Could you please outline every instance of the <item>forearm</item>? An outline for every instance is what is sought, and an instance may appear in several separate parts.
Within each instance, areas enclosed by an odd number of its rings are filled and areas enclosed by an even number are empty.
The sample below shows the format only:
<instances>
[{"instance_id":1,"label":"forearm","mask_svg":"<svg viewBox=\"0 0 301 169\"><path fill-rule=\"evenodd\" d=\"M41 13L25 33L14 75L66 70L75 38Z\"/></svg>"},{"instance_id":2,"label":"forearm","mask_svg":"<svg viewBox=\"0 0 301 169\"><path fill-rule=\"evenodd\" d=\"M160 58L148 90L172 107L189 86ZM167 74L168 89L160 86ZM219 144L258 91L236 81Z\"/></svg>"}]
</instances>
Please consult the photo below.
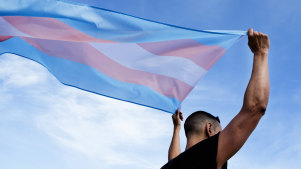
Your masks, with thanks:
<instances>
[{"instance_id":1,"label":"forearm","mask_svg":"<svg viewBox=\"0 0 301 169\"><path fill-rule=\"evenodd\" d=\"M251 77L247 88L245 94L244 98L243 109L246 109L252 112L259 113L264 113L268 103L269 95L269 83L268 62L268 56L267 52L259 52L254 54L253 68Z\"/></svg>"},{"instance_id":2,"label":"forearm","mask_svg":"<svg viewBox=\"0 0 301 169\"><path fill-rule=\"evenodd\" d=\"M168 161L169 161L174 158L178 156L181 152L180 143L180 135L179 137L180 130L180 126L176 127L174 127L173 135L169 149L168 154Z\"/></svg>"}]
</instances>

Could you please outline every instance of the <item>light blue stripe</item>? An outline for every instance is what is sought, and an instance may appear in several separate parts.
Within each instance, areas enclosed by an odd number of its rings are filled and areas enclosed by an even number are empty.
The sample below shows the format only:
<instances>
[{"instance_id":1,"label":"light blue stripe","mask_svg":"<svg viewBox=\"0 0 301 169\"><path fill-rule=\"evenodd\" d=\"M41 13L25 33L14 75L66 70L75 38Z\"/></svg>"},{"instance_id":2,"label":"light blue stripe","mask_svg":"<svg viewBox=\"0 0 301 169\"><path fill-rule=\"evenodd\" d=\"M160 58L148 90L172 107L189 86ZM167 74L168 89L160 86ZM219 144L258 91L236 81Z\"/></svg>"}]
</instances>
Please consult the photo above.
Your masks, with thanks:
<instances>
[{"instance_id":1,"label":"light blue stripe","mask_svg":"<svg viewBox=\"0 0 301 169\"><path fill-rule=\"evenodd\" d=\"M120 64L128 68L132 69L151 73L158 74L177 79L190 85L190 86L194 86L199 80L207 71L192 61L183 57L167 56L161 56L155 55L144 49L140 46L134 43L89 43L102 53L111 59Z\"/></svg>"},{"instance_id":2,"label":"light blue stripe","mask_svg":"<svg viewBox=\"0 0 301 169\"><path fill-rule=\"evenodd\" d=\"M246 31L207 31L197 30L159 23L122 14L99 8L61 1L47 0L29 0L25 1L15 0L0 0L0 15L20 15L27 16L50 17L54 17L75 28L87 34L97 38L121 42L132 42L136 43L173 40L180 39L202 39L201 42L206 45L220 45L226 49L233 44L228 40L241 36L246 35Z\"/></svg>"},{"instance_id":3,"label":"light blue stripe","mask_svg":"<svg viewBox=\"0 0 301 169\"><path fill-rule=\"evenodd\" d=\"M220 46L227 50L228 49L236 42L241 38L245 36L237 35L232 35L230 36L221 36L213 38L202 38L194 39L197 41L201 43L201 44L205 44L209 46L219 45Z\"/></svg>"},{"instance_id":4,"label":"light blue stripe","mask_svg":"<svg viewBox=\"0 0 301 169\"><path fill-rule=\"evenodd\" d=\"M174 98L168 98L145 86L134 84L122 82L109 77L101 73L95 69L87 65L63 59L50 56L38 50L20 38L15 37L8 40L0 43L0 54L5 53L13 53L35 61L41 64L47 68L58 80L64 84L82 89L91 92L105 96L149 107L172 113L178 108L181 102Z\"/></svg>"},{"instance_id":5,"label":"light blue stripe","mask_svg":"<svg viewBox=\"0 0 301 169\"><path fill-rule=\"evenodd\" d=\"M94 24L89 23L85 22L80 22L68 19L62 18L58 19L61 21L76 29L89 35L100 39L104 39L118 42L135 43L153 42L183 39L194 39L205 45L212 46L218 45L226 49L233 45L235 41L228 41L232 39L238 39L243 35L229 34L219 34L203 32L194 31L172 27L155 23L145 21L134 18L129 17L125 19L117 16L115 17L111 16L111 18L107 20L99 28L96 28ZM112 24L114 27L109 28ZM128 24L124 24L125 20ZM99 11L102 12L107 12L105 11ZM122 23L121 19L124 20ZM100 16L103 14L99 14ZM128 27L132 27L131 29Z\"/></svg>"}]
</instances>

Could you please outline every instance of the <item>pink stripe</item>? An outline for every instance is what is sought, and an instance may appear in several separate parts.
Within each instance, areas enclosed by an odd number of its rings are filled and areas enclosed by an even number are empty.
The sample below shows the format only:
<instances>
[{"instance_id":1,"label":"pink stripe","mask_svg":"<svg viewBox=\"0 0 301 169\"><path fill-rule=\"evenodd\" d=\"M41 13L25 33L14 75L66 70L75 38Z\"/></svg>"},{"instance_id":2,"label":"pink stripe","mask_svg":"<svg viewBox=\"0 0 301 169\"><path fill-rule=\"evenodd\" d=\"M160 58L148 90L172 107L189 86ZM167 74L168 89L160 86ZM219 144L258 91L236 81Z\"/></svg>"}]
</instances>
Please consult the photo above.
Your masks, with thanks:
<instances>
[{"instance_id":1,"label":"pink stripe","mask_svg":"<svg viewBox=\"0 0 301 169\"><path fill-rule=\"evenodd\" d=\"M141 47L150 52L156 55L165 56L172 56L183 57L191 60L202 67L203 68L207 70L209 70L226 51L226 50L219 46L210 46L204 45L192 39L181 39L179 40L175 40L156 42L138 43Z\"/></svg>"},{"instance_id":2,"label":"pink stripe","mask_svg":"<svg viewBox=\"0 0 301 169\"><path fill-rule=\"evenodd\" d=\"M128 83L133 83L142 85L147 86L161 94L165 96L178 99L179 101L183 101L187 94L191 91L193 87L179 80L161 75L130 69L119 64L108 57L101 53L96 49L88 43L74 42L60 41L48 40L29 38L23 38L23 39L43 52L51 56L57 57L69 60L88 65L96 69L102 73L114 79Z\"/></svg>"},{"instance_id":3,"label":"pink stripe","mask_svg":"<svg viewBox=\"0 0 301 169\"><path fill-rule=\"evenodd\" d=\"M7 40L13 37L11 36L0 36L0 42Z\"/></svg>"},{"instance_id":4,"label":"pink stripe","mask_svg":"<svg viewBox=\"0 0 301 169\"><path fill-rule=\"evenodd\" d=\"M3 18L17 29L22 32L31 36L35 38L45 39L58 40L70 41L83 42L81 41L90 42L95 42L114 43L113 41L98 39L81 32L58 20L53 18L32 17L20 16L3 16Z\"/></svg>"},{"instance_id":5,"label":"pink stripe","mask_svg":"<svg viewBox=\"0 0 301 169\"><path fill-rule=\"evenodd\" d=\"M81 42L99 42L114 43L113 41L98 39L90 36L77 30L62 22L52 18L29 17L21 16L3 16L3 18L17 29L24 33L36 38L56 40L74 41ZM154 54L162 56L174 56L183 57L191 60L205 69L208 70L215 64L226 51L226 50L219 46L210 46L204 45L194 40L190 39L181 39L179 40L175 40L156 42L139 43L139 45L146 50Z\"/></svg>"}]
</instances>

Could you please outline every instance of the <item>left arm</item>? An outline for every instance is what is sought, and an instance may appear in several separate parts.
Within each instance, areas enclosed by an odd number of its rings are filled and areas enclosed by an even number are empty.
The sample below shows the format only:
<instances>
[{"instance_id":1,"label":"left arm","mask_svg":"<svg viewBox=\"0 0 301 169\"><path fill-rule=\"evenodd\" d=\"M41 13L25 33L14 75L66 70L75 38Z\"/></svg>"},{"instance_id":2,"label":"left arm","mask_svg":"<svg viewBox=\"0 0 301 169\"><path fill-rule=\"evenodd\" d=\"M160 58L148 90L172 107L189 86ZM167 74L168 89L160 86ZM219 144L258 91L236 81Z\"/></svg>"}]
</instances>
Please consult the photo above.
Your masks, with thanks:
<instances>
[{"instance_id":1,"label":"left arm","mask_svg":"<svg viewBox=\"0 0 301 169\"><path fill-rule=\"evenodd\" d=\"M172 115L172 116L174 127L173 135L171 143L169 148L168 155L168 161L169 161L176 157L181 153L180 142L180 138L179 134L181 126L181 122L183 119L182 112L181 112L177 110L176 113L177 114Z\"/></svg>"}]
</instances>

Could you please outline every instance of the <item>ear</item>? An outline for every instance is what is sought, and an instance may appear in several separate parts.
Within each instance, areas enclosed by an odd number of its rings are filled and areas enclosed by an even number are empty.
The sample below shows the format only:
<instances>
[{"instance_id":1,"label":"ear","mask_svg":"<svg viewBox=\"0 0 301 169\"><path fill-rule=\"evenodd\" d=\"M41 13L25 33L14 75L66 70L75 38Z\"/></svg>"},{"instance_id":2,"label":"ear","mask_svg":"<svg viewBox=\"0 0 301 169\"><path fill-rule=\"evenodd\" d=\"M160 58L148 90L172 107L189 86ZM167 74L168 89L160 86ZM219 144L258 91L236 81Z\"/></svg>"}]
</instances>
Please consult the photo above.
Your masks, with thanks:
<instances>
[{"instance_id":1,"label":"ear","mask_svg":"<svg viewBox=\"0 0 301 169\"><path fill-rule=\"evenodd\" d=\"M215 133L214 127L212 123L206 123L205 130L206 136L209 137L213 136Z\"/></svg>"}]
</instances>

